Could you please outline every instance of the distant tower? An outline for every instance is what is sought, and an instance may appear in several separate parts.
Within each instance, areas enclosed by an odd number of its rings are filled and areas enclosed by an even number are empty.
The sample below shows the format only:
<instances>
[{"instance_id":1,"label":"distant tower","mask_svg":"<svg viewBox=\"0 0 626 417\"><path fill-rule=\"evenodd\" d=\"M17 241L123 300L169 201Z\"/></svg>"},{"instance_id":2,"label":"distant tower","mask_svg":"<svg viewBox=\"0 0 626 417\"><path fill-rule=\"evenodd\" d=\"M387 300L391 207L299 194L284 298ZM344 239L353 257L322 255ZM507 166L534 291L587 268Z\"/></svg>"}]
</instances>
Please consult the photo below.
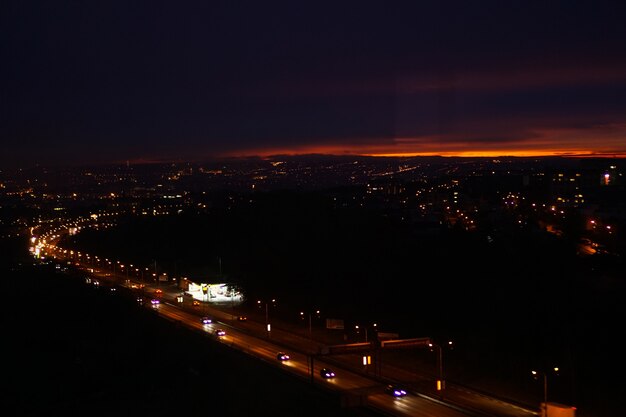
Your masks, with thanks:
<instances>
[{"instance_id":1,"label":"distant tower","mask_svg":"<svg viewBox=\"0 0 626 417\"><path fill-rule=\"evenodd\" d=\"M601 185L606 186L610 185L614 185L619 182L618 178L622 175L621 174L618 170L616 165L610 165L609 168L604 171L602 177L601 181Z\"/></svg>"}]
</instances>

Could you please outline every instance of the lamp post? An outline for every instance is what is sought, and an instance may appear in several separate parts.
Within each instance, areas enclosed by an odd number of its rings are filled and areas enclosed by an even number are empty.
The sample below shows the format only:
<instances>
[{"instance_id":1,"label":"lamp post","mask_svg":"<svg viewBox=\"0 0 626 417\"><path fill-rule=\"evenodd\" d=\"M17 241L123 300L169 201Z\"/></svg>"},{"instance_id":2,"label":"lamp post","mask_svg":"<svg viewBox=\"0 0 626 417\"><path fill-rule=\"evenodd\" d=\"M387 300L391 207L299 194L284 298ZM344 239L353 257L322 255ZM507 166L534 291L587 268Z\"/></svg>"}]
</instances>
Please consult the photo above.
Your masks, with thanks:
<instances>
[{"instance_id":1,"label":"lamp post","mask_svg":"<svg viewBox=\"0 0 626 417\"><path fill-rule=\"evenodd\" d=\"M438 391L442 391L445 387L445 383L443 379L443 364L442 351L441 346L437 345L431 344L428 345L432 348L434 348L433 347L437 349L437 362L438 374L437 389Z\"/></svg>"},{"instance_id":2,"label":"lamp post","mask_svg":"<svg viewBox=\"0 0 626 417\"><path fill-rule=\"evenodd\" d=\"M268 337L269 337L271 330L271 326L269 322L268 307L267 301L265 304L266 328L268 333Z\"/></svg>"},{"instance_id":3,"label":"lamp post","mask_svg":"<svg viewBox=\"0 0 626 417\"><path fill-rule=\"evenodd\" d=\"M364 331L365 335L365 340L366 344L369 340L368 339L368 326L363 326ZM360 328L360 326L359 325L355 325L355 329L358 335ZM377 325L378 324L374 323L373 322L372 326L376 331Z\"/></svg>"},{"instance_id":4,"label":"lamp post","mask_svg":"<svg viewBox=\"0 0 626 417\"><path fill-rule=\"evenodd\" d=\"M364 327L365 331L365 342L369 341L368 340L368 337L367 326ZM360 329L359 325L355 325L355 329L358 335L359 332L359 328Z\"/></svg>"},{"instance_id":5,"label":"lamp post","mask_svg":"<svg viewBox=\"0 0 626 417\"><path fill-rule=\"evenodd\" d=\"M312 342L312 316L313 312L309 310L308 315L308 324L309 338ZM320 311L321 310L315 310L315 313L318 317L319 319ZM304 319L305 312L300 312L301 319Z\"/></svg>"},{"instance_id":6,"label":"lamp post","mask_svg":"<svg viewBox=\"0 0 626 417\"><path fill-rule=\"evenodd\" d=\"M535 379L538 379L541 373L543 380L543 400L542 409L543 413L541 417L548 417L548 406L547 397L548 389L547 376L547 372L541 372L533 370L532 369L531 373ZM555 374L559 372L559 367L553 367L552 370Z\"/></svg>"},{"instance_id":7,"label":"lamp post","mask_svg":"<svg viewBox=\"0 0 626 417\"><path fill-rule=\"evenodd\" d=\"M428 345L431 349L436 349L437 353L437 370L438 378L436 386L437 391L443 392L445 389L445 384L443 366L443 350L440 344L430 343ZM448 340L447 344L448 348L453 349L453 342Z\"/></svg>"},{"instance_id":8,"label":"lamp post","mask_svg":"<svg viewBox=\"0 0 626 417\"><path fill-rule=\"evenodd\" d=\"M231 320L233 320L235 319L234 310L234 291L232 287L229 287L231 302Z\"/></svg>"},{"instance_id":9,"label":"lamp post","mask_svg":"<svg viewBox=\"0 0 626 417\"><path fill-rule=\"evenodd\" d=\"M266 328L268 339L271 335L271 325L269 320L269 316L268 303L267 301L264 302L265 306L265 318ZM260 307L263 302L259 299L256 304ZM271 301L273 305L276 301L277 300L273 299Z\"/></svg>"}]
</instances>

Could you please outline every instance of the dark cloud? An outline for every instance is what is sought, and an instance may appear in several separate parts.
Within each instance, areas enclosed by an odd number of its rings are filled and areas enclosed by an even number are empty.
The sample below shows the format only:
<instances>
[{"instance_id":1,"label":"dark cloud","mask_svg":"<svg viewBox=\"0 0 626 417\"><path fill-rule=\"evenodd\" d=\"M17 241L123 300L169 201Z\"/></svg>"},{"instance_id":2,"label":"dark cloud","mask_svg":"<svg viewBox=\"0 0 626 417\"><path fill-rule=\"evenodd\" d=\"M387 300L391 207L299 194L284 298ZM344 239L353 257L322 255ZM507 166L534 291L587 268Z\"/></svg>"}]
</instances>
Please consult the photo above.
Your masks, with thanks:
<instances>
[{"instance_id":1,"label":"dark cloud","mask_svg":"<svg viewBox=\"0 0 626 417\"><path fill-rule=\"evenodd\" d=\"M4 1L0 10L3 95L0 119L0 134L8 150L2 164L65 163L103 159L123 160L137 158L219 154L279 149L296 152L316 148L347 152L392 146L397 150L405 137L471 148L476 142L512 145L517 139L524 149L541 131L573 128L604 125L622 126L626 105L626 54L625 6L620 2L445 1L441 2L330 2L269 4L264 2L196 1L180 3L153 1L72 2Z\"/></svg>"}]
</instances>

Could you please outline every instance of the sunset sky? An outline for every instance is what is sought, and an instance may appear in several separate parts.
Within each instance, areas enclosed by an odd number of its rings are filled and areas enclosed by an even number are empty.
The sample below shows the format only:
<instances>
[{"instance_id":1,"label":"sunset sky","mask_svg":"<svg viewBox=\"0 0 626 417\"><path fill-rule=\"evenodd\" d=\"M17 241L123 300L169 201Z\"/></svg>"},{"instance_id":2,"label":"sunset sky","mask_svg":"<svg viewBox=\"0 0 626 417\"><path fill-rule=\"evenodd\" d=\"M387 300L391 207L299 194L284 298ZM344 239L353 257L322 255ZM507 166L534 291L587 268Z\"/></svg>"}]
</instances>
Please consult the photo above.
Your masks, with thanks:
<instances>
[{"instance_id":1,"label":"sunset sky","mask_svg":"<svg viewBox=\"0 0 626 417\"><path fill-rule=\"evenodd\" d=\"M528 1L333 2L139 1L39 1L7 0L0 5L0 73L3 81L0 133L3 150L0 157L0 168L127 161L196 160L209 157L315 153L385 155L577 155L626 156L626 1Z\"/></svg>"}]
</instances>

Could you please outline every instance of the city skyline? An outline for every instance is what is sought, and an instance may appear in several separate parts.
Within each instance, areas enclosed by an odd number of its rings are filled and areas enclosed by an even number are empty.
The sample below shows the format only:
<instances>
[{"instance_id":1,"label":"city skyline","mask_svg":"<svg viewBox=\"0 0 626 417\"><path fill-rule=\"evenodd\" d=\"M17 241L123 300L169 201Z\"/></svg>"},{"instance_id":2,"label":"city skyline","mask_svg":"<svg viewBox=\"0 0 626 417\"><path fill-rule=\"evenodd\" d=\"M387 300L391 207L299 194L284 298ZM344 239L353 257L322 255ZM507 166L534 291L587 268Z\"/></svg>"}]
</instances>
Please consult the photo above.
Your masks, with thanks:
<instances>
[{"instance_id":1,"label":"city skyline","mask_svg":"<svg viewBox=\"0 0 626 417\"><path fill-rule=\"evenodd\" d=\"M263 4L208 4L196 1L180 5L155 1L134 3L58 4L13 2L3 7L1 47L4 65L0 72L5 87L0 129L5 151L0 159L0 168L123 162L195 161L203 158L311 154L390 156L567 156L626 157L626 31L622 23L626 15L625 5L614 2L583 4L559 1L547 4L482 2L480 7L464 2L381 6L373 2L332 4L287 4L273 7Z\"/></svg>"}]
</instances>

